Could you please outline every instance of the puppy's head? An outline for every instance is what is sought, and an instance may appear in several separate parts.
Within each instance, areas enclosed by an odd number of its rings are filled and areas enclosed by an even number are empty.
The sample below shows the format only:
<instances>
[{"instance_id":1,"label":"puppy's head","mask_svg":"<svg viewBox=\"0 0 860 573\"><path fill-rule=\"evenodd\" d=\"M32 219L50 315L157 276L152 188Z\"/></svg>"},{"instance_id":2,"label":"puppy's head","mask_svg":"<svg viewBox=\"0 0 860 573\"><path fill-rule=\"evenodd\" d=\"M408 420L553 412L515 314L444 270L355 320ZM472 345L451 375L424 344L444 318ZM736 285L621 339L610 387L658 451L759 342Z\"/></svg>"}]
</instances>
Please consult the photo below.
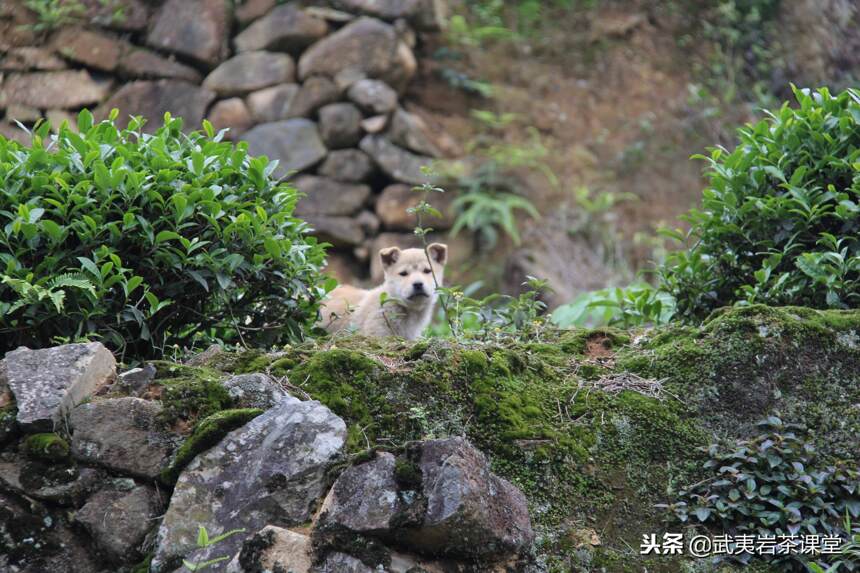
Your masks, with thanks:
<instances>
[{"instance_id":1,"label":"puppy's head","mask_svg":"<svg viewBox=\"0 0 860 573\"><path fill-rule=\"evenodd\" d=\"M447 261L447 245L434 243L428 246L426 255L423 249L414 248L402 250L396 247L391 247L380 250L380 256L385 276L384 284L386 293L391 297L404 301L411 305L420 306L435 301L437 284L442 287L444 268Z\"/></svg>"}]
</instances>

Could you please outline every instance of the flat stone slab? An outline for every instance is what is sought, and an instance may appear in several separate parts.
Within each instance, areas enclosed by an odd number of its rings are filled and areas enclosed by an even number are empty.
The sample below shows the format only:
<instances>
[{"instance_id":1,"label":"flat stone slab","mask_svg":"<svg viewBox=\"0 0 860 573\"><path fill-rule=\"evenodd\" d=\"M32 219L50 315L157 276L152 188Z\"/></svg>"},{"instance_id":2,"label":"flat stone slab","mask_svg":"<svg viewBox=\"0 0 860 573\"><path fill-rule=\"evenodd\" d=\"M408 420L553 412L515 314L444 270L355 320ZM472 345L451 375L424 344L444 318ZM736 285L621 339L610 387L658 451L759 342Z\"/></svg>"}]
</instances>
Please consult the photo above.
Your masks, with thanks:
<instances>
[{"instance_id":1,"label":"flat stone slab","mask_svg":"<svg viewBox=\"0 0 860 573\"><path fill-rule=\"evenodd\" d=\"M317 164L325 158L327 151L320 137L316 124L310 120L299 118L260 124L243 134L241 139L247 141L249 154L256 156L265 155L271 160L279 160L279 165L273 174L277 177L283 177L294 171L302 171Z\"/></svg>"},{"instance_id":2,"label":"flat stone slab","mask_svg":"<svg viewBox=\"0 0 860 573\"><path fill-rule=\"evenodd\" d=\"M62 422L62 418L76 405L99 390L116 376L116 362L113 355L101 343L72 344L39 350L19 349L6 354L6 373L9 387L14 395L18 407L17 421L22 430L29 432L51 431Z\"/></svg>"}]
</instances>

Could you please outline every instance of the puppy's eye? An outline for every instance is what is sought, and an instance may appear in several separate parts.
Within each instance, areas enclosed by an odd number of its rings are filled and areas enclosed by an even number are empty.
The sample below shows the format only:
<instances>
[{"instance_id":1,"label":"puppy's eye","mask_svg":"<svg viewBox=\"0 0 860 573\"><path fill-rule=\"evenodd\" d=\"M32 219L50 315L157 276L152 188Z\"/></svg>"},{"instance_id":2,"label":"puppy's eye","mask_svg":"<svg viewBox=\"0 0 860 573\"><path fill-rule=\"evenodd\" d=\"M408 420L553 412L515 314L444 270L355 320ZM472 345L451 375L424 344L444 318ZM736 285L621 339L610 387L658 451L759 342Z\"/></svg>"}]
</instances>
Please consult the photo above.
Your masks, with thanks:
<instances>
[{"instance_id":1,"label":"puppy's eye","mask_svg":"<svg viewBox=\"0 0 860 573\"><path fill-rule=\"evenodd\" d=\"M429 268L425 268L423 272L426 274L430 274L431 273L431 269Z\"/></svg>"},{"instance_id":2,"label":"puppy's eye","mask_svg":"<svg viewBox=\"0 0 860 573\"><path fill-rule=\"evenodd\" d=\"M407 271L401 271L399 274L399 275L404 277L409 275Z\"/></svg>"}]
</instances>

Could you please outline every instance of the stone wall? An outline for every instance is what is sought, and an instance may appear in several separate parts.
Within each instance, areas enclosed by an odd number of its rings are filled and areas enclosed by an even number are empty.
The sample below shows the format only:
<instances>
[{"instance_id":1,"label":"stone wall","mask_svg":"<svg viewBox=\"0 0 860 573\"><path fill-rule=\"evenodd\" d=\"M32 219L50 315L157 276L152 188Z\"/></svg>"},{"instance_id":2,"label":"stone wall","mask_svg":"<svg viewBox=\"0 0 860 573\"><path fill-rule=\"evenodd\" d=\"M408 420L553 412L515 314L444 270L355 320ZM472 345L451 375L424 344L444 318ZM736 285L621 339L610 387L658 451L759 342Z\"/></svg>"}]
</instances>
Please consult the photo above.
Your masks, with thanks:
<instances>
[{"instance_id":1,"label":"stone wall","mask_svg":"<svg viewBox=\"0 0 860 573\"><path fill-rule=\"evenodd\" d=\"M445 136L430 128L423 112L405 101L404 94L419 65L416 54L424 34L438 33L445 18L443 0L278 2L274 0L245 0L234 7L224 0L79 0L84 9L59 26L45 29L45 21L14 0L0 4L0 134L27 143L28 136L15 122L31 126L44 117L57 126L83 108L93 109L99 119L118 109L121 124L134 114L148 118L147 130L157 129L165 112L184 118L187 129L197 129L206 118L218 129L229 128L228 138L247 141L251 153L279 160L278 175L289 177L306 196L297 206L297 214L312 224L318 236L332 244L329 270L343 281L381 274L371 255L382 246L411 246L413 223L404 210L418 199L410 188L425 181L420 168L446 155ZM450 227L452 222L450 216L432 225L440 231ZM465 246L457 252L468 257Z\"/></svg>"}]
</instances>

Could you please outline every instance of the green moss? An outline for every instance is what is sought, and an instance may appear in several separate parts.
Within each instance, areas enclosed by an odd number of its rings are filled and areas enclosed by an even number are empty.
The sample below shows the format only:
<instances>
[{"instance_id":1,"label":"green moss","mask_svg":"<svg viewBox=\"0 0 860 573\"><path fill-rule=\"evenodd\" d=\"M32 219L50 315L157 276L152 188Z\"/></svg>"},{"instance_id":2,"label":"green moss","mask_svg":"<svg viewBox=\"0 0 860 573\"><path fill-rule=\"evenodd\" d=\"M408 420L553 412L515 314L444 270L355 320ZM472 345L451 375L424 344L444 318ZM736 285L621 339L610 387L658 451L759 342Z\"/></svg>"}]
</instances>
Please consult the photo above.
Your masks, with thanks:
<instances>
[{"instance_id":1,"label":"green moss","mask_svg":"<svg viewBox=\"0 0 860 573\"><path fill-rule=\"evenodd\" d=\"M646 560L629 550L639 544L643 533L667 532L666 516L653 506L667 501L665 492L696 481L702 462L701 448L718 436L741 437L764 415L779 410L784 420L802 422L819 433L819 450L834 458L860 459L856 438L860 427L860 355L860 312L810 311L806 309L753 307L720 311L701 327L673 325L631 335L613 329L579 330L549 334L538 342L459 343L434 339L410 343L347 337L290 347L275 355L244 353L233 367L282 375L345 419L349 428L348 450L354 454L384 449L396 451L409 441L428 437L465 436L488 456L492 469L524 490L540 540L536 549L558 572L572 570L640 571L645 563L650 571L699 571L687 561ZM636 373L663 389L660 400L629 390L609 394L599 388L602 375ZM573 548L562 533L583 522L599 533L602 545L596 549ZM400 456L396 471L405 481L417 477L408 457Z\"/></svg>"},{"instance_id":2,"label":"green moss","mask_svg":"<svg viewBox=\"0 0 860 573\"><path fill-rule=\"evenodd\" d=\"M203 419L196 425L192 434L183 443L177 451L175 458L171 466L162 472L161 479L164 483L171 484L177 480L182 469L200 453L217 444L227 433L244 425L249 421L261 414L263 410L255 408L248 408L244 409L233 409L220 411Z\"/></svg>"},{"instance_id":3,"label":"green moss","mask_svg":"<svg viewBox=\"0 0 860 573\"><path fill-rule=\"evenodd\" d=\"M10 404L0 409L0 445L4 444L17 434L17 408L14 404Z\"/></svg>"},{"instance_id":4,"label":"green moss","mask_svg":"<svg viewBox=\"0 0 860 573\"><path fill-rule=\"evenodd\" d=\"M419 465L412 460L402 457L400 457L395 460L394 479L400 488L406 490L418 490L422 482L422 473Z\"/></svg>"},{"instance_id":5,"label":"green moss","mask_svg":"<svg viewBox=\"0 0 860 573\"><path fill-rule=\"evenodd\" d=\"M28 436L23 443L23 451L30 457L34 459L39 459L47 461L65 460L69 458L70 448L68 442L57 434L53 433L40 433Z\"/></svg>"},{"instance_id":6,"label":"green moss","mask_svg":"<svg viewBox=\"0 0 860 573\"><path fill-rule=\"evenodd\" d=\"M157 380L162 389L161 399L164 408L161 415L164 422L169 425L181 420L188 420L195 421L232 406L232 400L224 386L216 379L192 377L182 377Z\"/></svg>"}]
</instances>

